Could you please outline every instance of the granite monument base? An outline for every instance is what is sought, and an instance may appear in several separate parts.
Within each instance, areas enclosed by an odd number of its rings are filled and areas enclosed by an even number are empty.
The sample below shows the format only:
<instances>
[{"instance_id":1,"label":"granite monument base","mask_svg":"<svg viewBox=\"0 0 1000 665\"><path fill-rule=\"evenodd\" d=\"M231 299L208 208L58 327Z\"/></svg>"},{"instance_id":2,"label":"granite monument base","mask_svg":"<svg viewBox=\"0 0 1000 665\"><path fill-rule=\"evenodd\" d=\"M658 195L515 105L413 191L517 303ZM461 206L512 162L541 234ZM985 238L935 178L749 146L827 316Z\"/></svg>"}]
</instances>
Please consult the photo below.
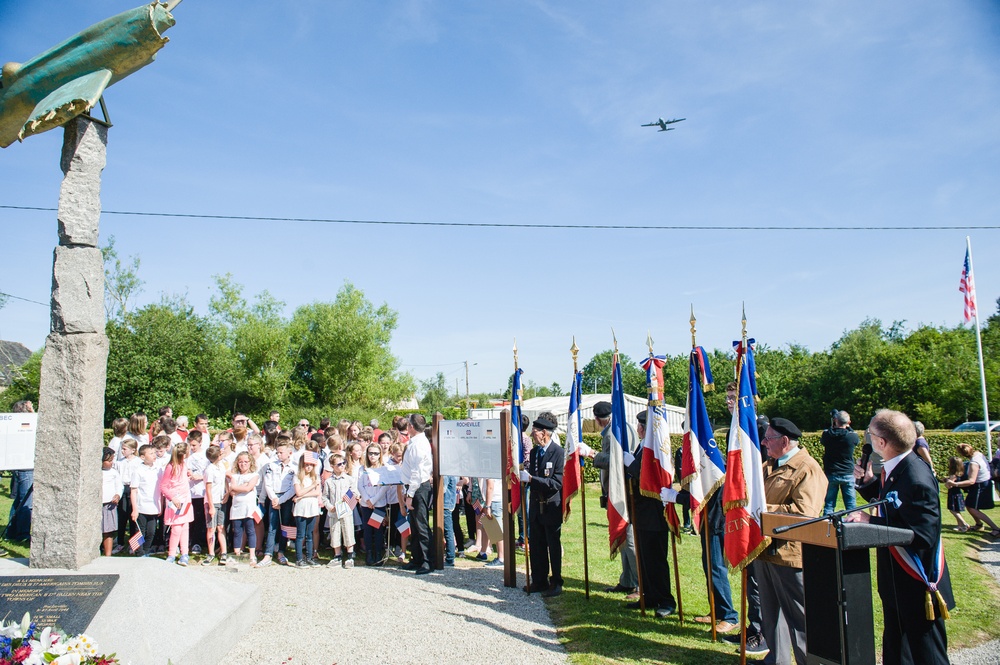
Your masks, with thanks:
<instances>
[{"instance_id":1,"label":"granite monument base","mask_svg":"<svg viewBox=\"0 0 1000 665\"><path fill-rule=\"evenodd\" d=\"M257 585L232 581L199 571L192 567L185 568L154 558L100 557L78 570L45 569L29 568L27 559L0 559L0 577L31 576L118 575L119 577L85 632L95 640L104 653L115 652L122 663L156 665L214 665L222 661L235 644L256 623L260 613L260 592Z\"/></svg>"}]
</instances>

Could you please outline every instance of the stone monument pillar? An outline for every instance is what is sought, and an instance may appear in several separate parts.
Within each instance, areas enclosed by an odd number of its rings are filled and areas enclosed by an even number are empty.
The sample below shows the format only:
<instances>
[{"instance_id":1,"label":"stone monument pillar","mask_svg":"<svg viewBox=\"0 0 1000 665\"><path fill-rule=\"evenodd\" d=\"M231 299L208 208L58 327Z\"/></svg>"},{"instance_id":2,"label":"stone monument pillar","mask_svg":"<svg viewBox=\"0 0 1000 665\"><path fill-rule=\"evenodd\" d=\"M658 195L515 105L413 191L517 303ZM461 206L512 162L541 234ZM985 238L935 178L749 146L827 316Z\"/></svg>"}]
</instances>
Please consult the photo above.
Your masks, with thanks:
<instances>
[{"instance_id":1,"label":"stone monument pillar","mask_svg":"<svg viewBox=\"0 0 1000 665\"><path fill-rule=\"evenodd\" d=\"M101 538L101 461L108 340L105 331L103 260L98 245L101 175L106 163L107 127L84 117L77 117L66 123L61 165L64 176L61 187L58 211L59 244L54 252L51 304L51 331L46 341L42 365L35 458L34 495L31 536L31 567L78 569L96 558Z\"/></svg>"}]
</instances>

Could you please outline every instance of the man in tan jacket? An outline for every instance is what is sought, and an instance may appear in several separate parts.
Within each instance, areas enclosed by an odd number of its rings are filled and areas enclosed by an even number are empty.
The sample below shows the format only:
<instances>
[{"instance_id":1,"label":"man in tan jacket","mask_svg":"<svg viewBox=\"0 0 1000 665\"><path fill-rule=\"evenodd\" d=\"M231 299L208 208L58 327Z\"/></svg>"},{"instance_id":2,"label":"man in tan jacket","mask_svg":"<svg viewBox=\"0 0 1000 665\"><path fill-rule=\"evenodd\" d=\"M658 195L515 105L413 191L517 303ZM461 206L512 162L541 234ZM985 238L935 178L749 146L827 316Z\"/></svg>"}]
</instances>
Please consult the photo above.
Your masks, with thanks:
<instances>
[{"instance_id":1,"label":"man in tan jacket","mask_svg":"<svg viewBox=\"0 0 1000 665\"><path fill-rule=\"evenodd\" d=\"M780 665L791 665L793 652L797 665L806 665L804 598L801 543L772 538L770 545L753 564L760 586L763 634L771 650L765 662ZM773 418L761 443L767 450L768 459L764 465L764 483L767 511L815 517L822 513L828 482L822 468L798 442L801 432L795 424L785 418Z\"/></svg>"}]
</instances>

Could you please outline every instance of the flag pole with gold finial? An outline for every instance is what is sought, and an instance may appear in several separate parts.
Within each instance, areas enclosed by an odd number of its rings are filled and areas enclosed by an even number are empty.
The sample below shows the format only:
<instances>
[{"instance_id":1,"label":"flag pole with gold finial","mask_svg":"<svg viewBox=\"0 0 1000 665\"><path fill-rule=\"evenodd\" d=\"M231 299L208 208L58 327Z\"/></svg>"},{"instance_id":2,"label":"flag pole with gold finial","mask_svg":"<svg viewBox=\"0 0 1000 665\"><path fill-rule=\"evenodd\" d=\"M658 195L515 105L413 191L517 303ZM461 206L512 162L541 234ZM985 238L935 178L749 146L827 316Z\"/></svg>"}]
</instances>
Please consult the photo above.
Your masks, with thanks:
<instances>
[{"instance_id":1,"label":"flag pole with gold finial","mask_svg":"<svg viewBox=\"0 0 1000 665\"><path fill-rule=\"evenodd\" d=\"M524 484L522 483L521 494L520 511L521 521L524 526L525 575L526 583L525 590L530 595L532 587L530 571L530 558L529 529L526 521L527 509L525 505L525 499ZM514 369L515 377L518 370L518 352L516 342L516 338L514 338L513 354L514 360ZM516 404L521 405L521 394L511 394L512 402L516 399ZM524 470L525 464L523 459L519 466L519 472ZM521 423L512 423L512 427L521 428ZM518 451L518 459L520 459L522 451Z\"/></svg>"},{"instance_id":2,"label":"flag pole with gold finial","mask_svg":"<svg viewBox=\"0 0 1000 665\"><path fill-rule=\"evenodd\" d=\"M587 540L586 496L586 488L581 468L581 483L580 491L583 540L584 573L585 579L585 597L589 601L589 566ZM578 355L579 349L575 341L574 335L570 350L572 355L574 376L577 393L577 406L578 410L582 408L581 400L582 396L582 391L578 377ZM582 432L578 432L578 435L582 441Z\"/></svg>"}]
</instances>

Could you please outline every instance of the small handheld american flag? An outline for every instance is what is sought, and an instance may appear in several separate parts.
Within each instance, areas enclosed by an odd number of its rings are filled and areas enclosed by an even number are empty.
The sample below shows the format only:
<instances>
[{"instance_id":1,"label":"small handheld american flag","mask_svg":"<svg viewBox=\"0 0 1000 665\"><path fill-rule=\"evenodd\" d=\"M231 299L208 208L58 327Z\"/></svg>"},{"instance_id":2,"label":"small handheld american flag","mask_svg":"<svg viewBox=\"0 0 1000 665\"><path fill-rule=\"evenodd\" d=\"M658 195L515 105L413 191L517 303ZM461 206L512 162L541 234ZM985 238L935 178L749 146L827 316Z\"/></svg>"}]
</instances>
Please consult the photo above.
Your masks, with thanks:
<instances>
[{"instance_id":1,"label":"small handheld american flag","mask_svg":"<svg viewBox=\"0 0 1000 665\"><path fill-rule=\"evenodd\" d=\"M356 506L358 502L358 499L351 489L348 489L346 493L343 496L343 500L352 511Z\"/></svg>"},{"instance_id":2,"label":"small handheld american flag","mask_svg":"<svg viewBox=\"0 0 1000 665\"><path fill-rule=\"evenodd\" d=\"M297 536L297 531L296 527L283 525L281 528L281 532L283 536L287 539L295 539Z\"/></svg>"},{"instance_id":3,"label":"small handheld american flag","mask_svg":"<svg viewBox=\"0 0 1000 665\"><path fill-rule=\"evenodd\" d=\"M477 498L478 499L475 499L472 505L476 514L479 515L482 511L482 505L481 501Z\"/></svg>"},{"instance_id":4,"label":"small handheld american flag","mask_svg":"<svg viewBox=\"0 0 1000 665\"><path fill-rule=\"evenodd\" d=\"M144 544L145 541L142 533L137 531L129 540L130 551L135 552Z\"/></svg>"}]
</instances>

